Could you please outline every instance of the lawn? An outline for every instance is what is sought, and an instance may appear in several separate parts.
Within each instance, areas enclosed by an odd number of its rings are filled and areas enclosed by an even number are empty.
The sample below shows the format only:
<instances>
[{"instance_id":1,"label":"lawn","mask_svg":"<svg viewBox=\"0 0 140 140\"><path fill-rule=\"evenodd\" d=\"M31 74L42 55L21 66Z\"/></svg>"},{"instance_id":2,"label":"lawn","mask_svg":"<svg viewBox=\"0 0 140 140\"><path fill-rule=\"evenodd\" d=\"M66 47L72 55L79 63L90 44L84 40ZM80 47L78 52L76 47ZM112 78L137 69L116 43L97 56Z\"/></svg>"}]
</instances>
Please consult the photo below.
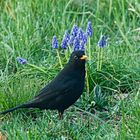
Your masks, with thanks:
<instances>
[{"instance_id":1,"label":"lawn","mask_svg":"<svg viewBox=\"0 0 140 140\"><path fill-rule=\"evenodd\" d=\"M43 140L56 139L64 140L68 139L73 140L140 140L140 0L63 0L1 0L0 3L0 111L2 111L28 101L39 92L39 90L52 80L61 69L67 62L70 55L70 48L64 49L61 48L61 43L65 30L71 31L74 24L85 31L88 21L92 23L93 32L92 36L88 38L88 42L86 46L86 53L89 59L86 64L86 79L84 91L80 99L75 104L65 111L63 120L59 119L57 111L51 111L49 110L41 111L37 109L21 109L6 115L0 116L0 136L9 140ZM98 46L98 41L103 34L107 39L107 44L102 48ZM52 48L52 39L54 35L58 38L59 49ZM18 63L16 59L18 56L26 59L28 63L23 65Z\"/></svg>"}]
</instances>

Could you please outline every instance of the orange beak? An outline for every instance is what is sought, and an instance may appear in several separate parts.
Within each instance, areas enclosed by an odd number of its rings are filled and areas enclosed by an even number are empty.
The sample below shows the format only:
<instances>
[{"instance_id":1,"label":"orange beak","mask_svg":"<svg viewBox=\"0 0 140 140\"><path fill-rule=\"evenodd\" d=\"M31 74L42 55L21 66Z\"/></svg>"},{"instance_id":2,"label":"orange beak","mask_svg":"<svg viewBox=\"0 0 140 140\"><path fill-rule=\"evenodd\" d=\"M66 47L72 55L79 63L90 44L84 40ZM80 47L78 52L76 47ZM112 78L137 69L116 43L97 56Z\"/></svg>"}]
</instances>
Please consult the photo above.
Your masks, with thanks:
<instances>
[{"instance_id":1,"label":"orange beak","mask_svg":"<svg viewBox=\"0 0 140 140\"><path fill-rule=\"evenodd\" d=\"M86 60L87 58L86 54L85 56L84 54L83 56L79 58L82 60Z\"/></svg>"}]
</instances>

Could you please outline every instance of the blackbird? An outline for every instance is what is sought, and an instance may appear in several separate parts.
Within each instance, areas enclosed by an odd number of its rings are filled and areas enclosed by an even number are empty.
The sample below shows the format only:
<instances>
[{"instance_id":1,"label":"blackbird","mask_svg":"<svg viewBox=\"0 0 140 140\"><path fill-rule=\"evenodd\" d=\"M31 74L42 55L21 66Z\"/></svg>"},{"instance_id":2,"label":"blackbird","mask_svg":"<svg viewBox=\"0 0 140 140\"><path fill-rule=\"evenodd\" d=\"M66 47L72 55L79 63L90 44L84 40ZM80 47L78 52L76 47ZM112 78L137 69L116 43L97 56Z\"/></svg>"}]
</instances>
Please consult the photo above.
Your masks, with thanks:
<instances>
[{"instance_id":1,"label":"blackbird","mask_svg":"<svg viewBox=\"0 0 140 140\"><path fill-rule=\"evenodd\" d=\"M52 81L41 90L40 91L38 95L36 96L30 101L9 109L0 113L1 114L5 114L13 111L20 108L38 108L42 110L45 109L56 110L54 109L58 110L59 116L61 118L63 118L63 114L65 109L66 109L70 106L75 103L82 93L84 88L85 76L85 64L87 56L85 55L84 51L80 50L76 51L74 51L71 55L69 61L64 67Z\"/></svg>"}]
</instances>

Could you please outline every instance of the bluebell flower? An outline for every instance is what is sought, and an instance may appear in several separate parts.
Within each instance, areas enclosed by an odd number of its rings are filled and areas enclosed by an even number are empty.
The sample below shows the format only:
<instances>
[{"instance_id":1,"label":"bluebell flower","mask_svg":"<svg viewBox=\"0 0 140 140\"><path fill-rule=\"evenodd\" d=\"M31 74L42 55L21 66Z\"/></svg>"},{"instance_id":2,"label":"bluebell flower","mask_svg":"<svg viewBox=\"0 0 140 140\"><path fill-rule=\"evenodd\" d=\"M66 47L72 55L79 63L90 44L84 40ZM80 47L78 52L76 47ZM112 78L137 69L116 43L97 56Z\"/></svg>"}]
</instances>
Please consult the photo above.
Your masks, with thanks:
<instances>
[{"instance_id":1,"label":"bluebell flower","mask_svg":"<svg viewBox=\"0 0 140 140\"><path fill-rule=\"evenodd\" d=\"M72 36L76 37L78 33L78 27L79 26L75 25L72 27L71 34Z\"/></svg>"},{"instance_id":2,"label":"bluebell flower","mask_svg":"<svg viewBox=\"0 0 140 140\"><path fill-rule=\"evenodd\" d=\"M68 42L70 38L70 36L68 30L66 30L63 38L65 38L67 41Z\"/></svg>"},{"instance_id":3,"label":"bluebell flower","mask_svg":"<svg viewBox=\"0 0 140 140\"><path fill-rule=\"evenodd\" d=\"M75 24L72 28L70 35L69 42L67 43L71 46L73 46L74 41L76 36L77 36L78 32L78 26L76 25Z\"/></svg>"},{"instance_id":4,"label":"bluebell flower","mask_svg":"<svg viewBox=\"0 0 140 140\"><path fill-rule=\"evenodd\" d=\"M80 27L77 35L80 40L83 40L83 36L84 32L83 31Z\"/></svg>"},{"instance_id":5,"label":"bluebell flower","mask_svg":"<svg viewBox=\"0 0 140 140\"><path fill-rule=\"evenodd\" d=\"M70 38L68 43L71 47L73 45L75 38L75 36L74 35L70 35Z\"/></svg>"},{"instance_id":6,"label":"bluebell flower","mask_svg":"<svg viewBox=\"0 0 140 140\"><path fill-rule=\"evenodd\" d=\"M68 31L66 30L62 40L61 47L62 49L66 49L68 45L68 40L69 42L70 38Z\"/></svg>"},{"instance_id":7,"label":"bluebell flower","mask_svg":"<svg viewBox=\"0 0 140 140\"><path fill-rule=\"evenodd\" d=\"M62 50L63 49L67 49L67 47L68 43L66 38L63 38L61 45Z\"/></svg>"},{"instance_id":8,"label":"bluebell flower","mask_svg":"<svg viewBox=\"0 0 140 140\"><path fill-rule=\"evenodd\" d=\"M58 47L58 41L56 37L57 36L53 36L52 43L52 47L55 49L59 48Z\"/></svg>"},{"instance_id":9,"label":"bluebell flower","mask_svg":"<svg viewBox=\"0 0 140 140\"><path fill-rule=\"evenodd\" d=\"M23 58L19 57L17 57L16 60L21 64L26 64L27 62L27 60Z\"/></svg>"},{"instance_id":10,"label":"bluebell flower","mask_svg":"<svg viewBox=\"0 0 140 140\"><path fill-rule=\"evenodd\" d=\"M82 41L81 40L79 50L85 51L85 43Z\"/></svg>"},{"instance_id":11,"label":"bluebell flower","mask_svg":"<svg viewBox=\"0 0 140 140\"><path fill-rule=\"evenodd\" d=\"M100 48L104 48L107 44L107 38L105 36L101 36L99 42L98 40L98 45Z\"/></svg>"},{"instance_id":12,"label":"bluebell flower","mask_svg":"<svg viewBox=\"0 0 140 140\"><path fill-rule=\"evenodd\" d=\"M93 33L92 26L91 22L89 21L87 25L86 31L87 35L91 37Z\"/></svg>"},{"instance_id":13,"label":"bluebell flower","mask_svg":"<svg viewBox=\"0 0 140 140\"><path fill-rule=\"evenodd\" d=\"M78 37L77 36L74 40L73 47L73 51L79 50L80 45L80 41Z\"/></svg>"},{"instance_id":14,"label":"bluebell flower","mask_svg":"<svg viewBox=\"0 0 140 140\"><path fill-rule=\"evenodd\" d=\"M82 40L84 44L87 44L87 33L84 33L83 35L83 39Z\"/></svg>"}]
</instances>

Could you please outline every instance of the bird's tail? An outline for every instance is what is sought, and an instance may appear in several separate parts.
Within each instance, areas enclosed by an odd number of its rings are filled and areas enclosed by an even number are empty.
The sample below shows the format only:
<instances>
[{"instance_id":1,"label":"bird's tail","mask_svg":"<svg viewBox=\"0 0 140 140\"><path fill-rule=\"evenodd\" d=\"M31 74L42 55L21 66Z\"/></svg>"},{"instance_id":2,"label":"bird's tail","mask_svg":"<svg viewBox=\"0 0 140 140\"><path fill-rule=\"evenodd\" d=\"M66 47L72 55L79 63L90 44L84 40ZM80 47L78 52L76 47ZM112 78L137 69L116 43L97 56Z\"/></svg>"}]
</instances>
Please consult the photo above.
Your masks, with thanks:
<instances>
[{"instance_id":1,"label":"bird's tail","mask_svg":"<svg viewBox=\"0 0 140 140\"><path fill-rule=\"evenodd\" d=\"M28 107L27 104L23 104L18 106L17 106L13 108L11 108L2 112L0 112L0 115L2 115L6 114L10 112L12 112L20 108L24 108Z\"/></svg>"}]
</instances>

